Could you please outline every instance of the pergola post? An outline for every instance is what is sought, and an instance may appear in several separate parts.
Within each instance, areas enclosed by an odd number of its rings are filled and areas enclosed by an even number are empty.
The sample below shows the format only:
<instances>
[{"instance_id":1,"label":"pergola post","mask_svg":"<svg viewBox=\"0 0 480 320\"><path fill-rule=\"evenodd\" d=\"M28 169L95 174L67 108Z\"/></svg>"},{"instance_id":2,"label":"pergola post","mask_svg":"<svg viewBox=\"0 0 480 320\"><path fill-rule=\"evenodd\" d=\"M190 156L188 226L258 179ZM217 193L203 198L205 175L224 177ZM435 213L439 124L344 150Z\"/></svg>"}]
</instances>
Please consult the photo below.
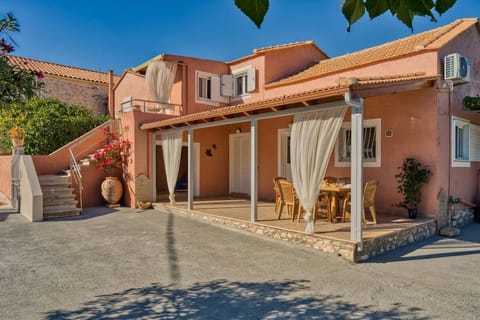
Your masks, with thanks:
<instances>
[{"instance_id":1,"label":"pergola post","mask_svg":"<svg viewBox=\"0 0 480 320\"><path fill-rule=\"evenodd\" d=\"M251 195L251 222L255 222L257 219L257 214L258 206L257 208L258 196L258 168L258 149L257 145L258 141L258 134L257 129L258 123L256 119L252 119L251 122L251 171L251 189L250 187Z\"/></svg>"},{"instance_id":2,"label":"pergola post","mask_svg":"<svg viewBox=\"0 0 480 320\"><path fill-rule=\"evenodd\" d=\"M189 128L187 132L188 148L188 178L187 183L188 187L188 194L187 209L192 211L193 207L193 203L194 189L193 191L194 180L193 159L193 129Z\"/></svg>"},{"instance_id":3,"label":"pergola post","mask_svg":"<svg viewBox=\"0 0 480 320\"><path fill-rule=\"evenodd\" d=\"M156 145L158 133L153 132L155 133L152 133L152 150L151 148L152 156L152 192L152 202L157 202L157 184L156 182L157 170L156 159L157 161L156 153L156 149L157 145Z\"/></svg>"},{"instance_id":4,"label":"pergola post","mask_svg":"<svg viewBox=\"0 0 480 320\"><path fill-rule=\"evenodd\" d=\"M351 233L350 238L357 243L358 252L363 250L362 227L363 205L363 133L363 99L351 100L350 92L345 93L345 100L348 105L352 106L351 125L352 138L351 145L351 181L352 185L351 192Z\"/></svg>"}]
</instances>

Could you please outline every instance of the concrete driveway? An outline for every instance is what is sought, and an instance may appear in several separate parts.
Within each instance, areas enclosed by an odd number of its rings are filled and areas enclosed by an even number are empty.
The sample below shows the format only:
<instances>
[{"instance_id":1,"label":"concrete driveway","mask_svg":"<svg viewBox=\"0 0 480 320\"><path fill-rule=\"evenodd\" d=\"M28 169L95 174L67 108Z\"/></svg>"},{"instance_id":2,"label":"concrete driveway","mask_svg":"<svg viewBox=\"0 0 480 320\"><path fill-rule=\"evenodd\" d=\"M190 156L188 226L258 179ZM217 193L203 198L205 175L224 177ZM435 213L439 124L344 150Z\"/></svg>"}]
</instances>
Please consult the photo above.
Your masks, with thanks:
<instances>
[{"instance_id":1,"label":"concrete driveway","mask_svg":"<svg viewBox=\"0 0 480 320\"><path fill-rule=\"evenodd\" d=\"M480 224L474 224L464 229L460 237L453 239L436 237L415 246L384 255L367 263L354 265L337 257L288 244L191 220L174 214L167 209L151 210L92 208L80 217L31 224L19 215L0 213L0 319L276 319L480 319Z\"/></svg>"}]
</instances>

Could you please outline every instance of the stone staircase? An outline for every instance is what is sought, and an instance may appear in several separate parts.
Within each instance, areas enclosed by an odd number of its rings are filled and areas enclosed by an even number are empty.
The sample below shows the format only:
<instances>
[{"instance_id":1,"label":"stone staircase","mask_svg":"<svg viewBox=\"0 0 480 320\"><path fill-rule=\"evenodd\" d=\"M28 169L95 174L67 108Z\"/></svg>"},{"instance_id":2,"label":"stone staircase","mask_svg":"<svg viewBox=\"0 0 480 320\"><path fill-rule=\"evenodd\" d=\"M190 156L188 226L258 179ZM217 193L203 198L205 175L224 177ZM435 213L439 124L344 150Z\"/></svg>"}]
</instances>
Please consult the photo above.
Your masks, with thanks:
<instances>
[{"instance_id":1,"label":"stone staircase","mask_svg":"<svg viewBox=\"0 0 480 320\"><path fill-rule=\"evenodd\" d=\"M80 215L81 209L77 207L78 202L75 198L73 191L71 180L71 176L68 174L64 174L60 175L47 175L39 176L39 180L43 194L43 215L44 219L53 218L76 216Z\"/></svg>"}]
</instances>

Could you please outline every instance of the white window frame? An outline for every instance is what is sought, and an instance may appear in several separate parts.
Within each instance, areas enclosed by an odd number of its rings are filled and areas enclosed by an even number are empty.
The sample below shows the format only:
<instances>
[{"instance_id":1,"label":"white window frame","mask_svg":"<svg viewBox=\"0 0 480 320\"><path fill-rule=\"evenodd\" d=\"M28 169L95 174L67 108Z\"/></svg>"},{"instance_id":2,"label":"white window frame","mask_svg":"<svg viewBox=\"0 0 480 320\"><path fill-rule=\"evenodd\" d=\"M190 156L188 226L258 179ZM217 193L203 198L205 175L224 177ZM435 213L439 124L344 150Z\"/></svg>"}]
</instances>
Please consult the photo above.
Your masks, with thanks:
<instances>
[{"instance_id":1,"label":"white window frame","mask_svg":"<svg viewBox=\"0 0 480 320\"><path fill-rule=\"evenodd\" d=\"M364 167L381 167L381 121L380 117L375 119L367 119L363 121L363 128L375 128L375 161L364 159L363 164ZM351 160L340 160L340 139L342 136L341 132L340 132L335 145L335 167L347 167L351 166ZM351 122L344 122L340 130L351 130Z\"/></svg>"},{"instance_id":2,"label":"white window frame","mask_svg":"<svg viewBox=\"0 0 480 320\"><path fill-rule=\"evenodd\" d=\"M470 151L471 151L470 144L470 121L460 118L456 117L452 117L451 130L451 167L470 167L470 158L471 160ZM458 146L460 139L463 147L462 154L467 155L459 159L457 156ZM459 128L463 130L461 137L456 136ZM468 141L463 141L466 139Z\"/></svg>"},{"instance_id":3,"label":"white window frame","mask_svg":"<svg viewBox=\"0 0 480 320\"><path fill-rule=\"evenodd\" d=\"M249 79L249 72L255 72L255 68L251 65L238 69L232 70L232 74L233 78L232 80L233 84L233 91L232 100L234 101L240 99L245 99L250 97L251 95L249 91L249 86L251 85L255 88L255 84L249 84L249 81L256 81L254 76L253 79ZM243 88L242 93L238 94L238 90L237 79L239 78L243 78Z\"/></svg>"},{"instance_id":4,"label":"white window frame","mask_svg":"<svg viewBox=\"0 0 480 320\"><path fill-rule=\"evenodd\" d=\"M248 95L247 89L248 81L248 76L247 72L246 72L239 74L235 74L233 77L233 84L234 90L233 95L234 97L238 97ZM241 82L241 86L237 85L240 83L239 82L238 80L242 81Z\"/></svg>"},{"instance_id":5,"label":"white window frame","mask_svg":"<svg viewBox=\"0 0 480 320\"><path fill-rule=\"evenodd\" d=\"M196 71L195 74L195 102L198 103L203 104L207 104L213 106L219 106L219 103L213 100L214 96L214 91L213 86L215 85L214 81L214 77L219 77L216 75L211 73L200 71ZM210 80L210 98L201 97L200 94L200 79L206 79Z\"/></svg>"}]
</instances>

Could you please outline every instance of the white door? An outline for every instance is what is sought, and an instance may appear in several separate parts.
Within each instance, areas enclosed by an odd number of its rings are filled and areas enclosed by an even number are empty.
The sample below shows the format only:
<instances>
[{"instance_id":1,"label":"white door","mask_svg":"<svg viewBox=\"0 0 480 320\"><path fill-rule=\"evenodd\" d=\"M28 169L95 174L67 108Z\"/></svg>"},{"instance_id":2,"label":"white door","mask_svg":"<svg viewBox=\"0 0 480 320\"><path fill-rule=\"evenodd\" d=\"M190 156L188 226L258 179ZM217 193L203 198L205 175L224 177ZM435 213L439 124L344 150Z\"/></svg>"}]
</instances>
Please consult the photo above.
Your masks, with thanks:
<instances>
[{"instance_id":1,"label":"white door","mask_svg":"<svg viewBox=\"0 0 480 320\"><path fill-rule=\"evenodd\" d=\"M233 193L246 194L250 195L250 133L241 133L239 134L231 134L229 137L229 164L230 168L229 173L230 189L229 191L231 195Z\"/></svg>"},{"instance_id":2,"label":"white door","mask_svg":"<svg viewBox=\"0 0 480 320\"><path fill-rule=\"evenodd\" d=\"M279 129L278 132L278 176L285 177L292 182L291 164L290 157L290 137L291 129Z\"/></svg>"}]
</instances>

